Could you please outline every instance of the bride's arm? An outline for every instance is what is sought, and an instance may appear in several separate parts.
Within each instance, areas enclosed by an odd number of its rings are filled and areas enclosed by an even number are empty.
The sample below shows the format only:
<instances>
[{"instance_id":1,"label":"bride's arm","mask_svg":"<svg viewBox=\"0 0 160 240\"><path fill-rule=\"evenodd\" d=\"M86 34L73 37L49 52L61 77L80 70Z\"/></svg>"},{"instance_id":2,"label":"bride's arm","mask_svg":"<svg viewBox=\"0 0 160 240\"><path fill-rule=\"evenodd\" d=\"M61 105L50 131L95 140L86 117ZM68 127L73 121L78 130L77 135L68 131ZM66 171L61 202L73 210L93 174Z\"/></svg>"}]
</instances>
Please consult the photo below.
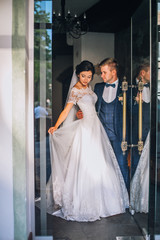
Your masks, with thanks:
<instances>
[{"instance_id":1,"label":"bride's arm","mask_svg":"<svg viewBox=\"0 0 160 240\"><path fill-rule=\"evenodd\" d=\"M53 133L60 125L67 117L70 111L74 104L75 103L70 102L70 104L69 102L61 113L54 127L49 128L48 133L54 134Z\"/></svg>"}]
</instances>

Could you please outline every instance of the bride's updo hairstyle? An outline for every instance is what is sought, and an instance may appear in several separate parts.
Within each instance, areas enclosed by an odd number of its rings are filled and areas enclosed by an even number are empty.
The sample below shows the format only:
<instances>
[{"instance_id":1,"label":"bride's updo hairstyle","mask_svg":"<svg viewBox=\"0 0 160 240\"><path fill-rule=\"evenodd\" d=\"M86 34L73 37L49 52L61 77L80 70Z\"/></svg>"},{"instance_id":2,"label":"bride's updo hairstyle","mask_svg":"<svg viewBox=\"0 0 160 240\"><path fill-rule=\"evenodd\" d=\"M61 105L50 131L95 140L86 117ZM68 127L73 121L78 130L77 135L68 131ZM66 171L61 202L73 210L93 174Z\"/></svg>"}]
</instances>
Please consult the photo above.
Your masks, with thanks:
<instances>
[{"instance_id":1,"label":"bride's updo hairstyle","mask_svg":"<svg viewBox=\"0 0 160 240\"><path fill-rule=\"evenodd\" d=\"M76 75L78 76L81 72L86 71L91 71L92 73L92 78L93 80L93 76L95 72L95 70L94 65L90 62L86 60L83 61L79 64L76 66Z\"/></svg>"}]
</instances>

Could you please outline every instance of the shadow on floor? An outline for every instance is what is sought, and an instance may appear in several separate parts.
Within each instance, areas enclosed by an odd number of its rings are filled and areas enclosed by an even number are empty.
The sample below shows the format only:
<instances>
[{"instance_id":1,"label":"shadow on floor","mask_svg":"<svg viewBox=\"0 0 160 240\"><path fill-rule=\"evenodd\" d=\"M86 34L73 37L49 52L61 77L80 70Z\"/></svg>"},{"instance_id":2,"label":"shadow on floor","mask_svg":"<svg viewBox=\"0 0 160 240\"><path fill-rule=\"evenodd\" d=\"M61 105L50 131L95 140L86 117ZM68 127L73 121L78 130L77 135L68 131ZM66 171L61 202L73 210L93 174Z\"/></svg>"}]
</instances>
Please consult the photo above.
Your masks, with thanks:
<instances>
[{"instance_id":1,"label":"shadow on floor","mask_svg":"<svg viewBox=\"0 0 160 240\"><path fill-rule=\"evenodd\" d=\"M54 238L54 240L116 240L116 236L142 236L141 230L135 221L133 215L132 217L128 211L125 214L121 214L114 216L102 219L94 222L82 223L63 220L63 219L47 214L47 235L52 235ZM41 231L40 226L40 210L36 207L36 236L40 235ZM140 219L141 227L147 227L147 214L136 214L136 219Z\"/></svg>"}]
</instances>

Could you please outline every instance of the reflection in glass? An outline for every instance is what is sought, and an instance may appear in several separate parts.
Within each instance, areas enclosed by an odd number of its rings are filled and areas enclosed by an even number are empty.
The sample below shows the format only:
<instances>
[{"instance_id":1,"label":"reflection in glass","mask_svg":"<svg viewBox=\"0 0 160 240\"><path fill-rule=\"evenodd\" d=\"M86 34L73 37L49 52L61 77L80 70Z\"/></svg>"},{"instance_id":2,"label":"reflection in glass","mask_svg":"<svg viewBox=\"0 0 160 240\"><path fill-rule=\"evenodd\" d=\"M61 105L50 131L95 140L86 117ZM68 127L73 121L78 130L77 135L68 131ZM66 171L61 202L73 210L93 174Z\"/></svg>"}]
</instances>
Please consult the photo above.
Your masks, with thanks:
<instances>
[{"instance_id":1,"label":"reflection in glass","mask_svg":"<svg viewBox=\"0 0 160 240\"><path fill-rule=\"evenodd\" d=\"M155 235L160 235L160 37L159 33L160 27L160 3L158 3L158 15L157 13L158 19L158 55L158 76L157 101L157 120L158 126L157 124L158 129L157 134L157 164L156 162L157 168L157 181L156 183L157 193L155 197L156 198L156 202L155 207L156 207L155 216Z\"/></svg>"},{"instance_id":2,"label":"reflection in glass","mask_svg":"<svg viewBox=\"0 0 160 240\"><path fill-rule=\"evenodd\" d=\"M34 3L34 22L39 23L41 22L46 23L51 23L52 21L52 1L37 1L35 0Z\"/></svg>"},{"instance_id":3,"label":"reflection in glass","mask_svg":"<svg viewBox=\"0 0 160 240\"><path fill-rule=\"evenodd\" d=\"M45 206L46 204L46 183L50 175L51 169L50 164L49 137L48 130L51 125L52 113L52 32L50 29L46 29L46 23L50 22L51 5L52 1L35 1L35 22L39 22L40 24L38 29L35 29L34 36L34 113L35 119L34 117L35 128L34 132L35 140L35 197L36 203L39 203L38 208L36 208L36 223L41 226L37 228L39 232L35 235L46 235L47 224L46 215L46 210ZM41 199L41 202L37 201Z\"/></svg>"},{"instance_id":4,"label":"reflection in glass","mask_svg":"<svg viewBox=\"0 0 160 240\"><path fill-rule=\"evenodd\" d=\"M144 0L134 14L132 18L132 77L131 100L131 141L132 145L131 152L131 172L130 197L131 209L134 210L130 213L134 214L134 218L142 231L143 232L144 228L146 233L148 229L148 213L149 191L149 146L150 138L149 134L150 130L150 35L149 2L148 0Z\"/></svg>"},{"instance_id":5,"label":"reflection in glass","mask_svg":"<svg viewBox=\"0 0 160 240\"><path fill-rule=\"evenodd\" d=\"M38 159L39 157L39 151L36 149L39 149L40 135L40 119L45 119L46 121L46 130L45 134L48 138L48 133L47 131L50 125L51 125L52 111L52 60L51 41L52 43L51 34L51 30L45 30L46 38L46 42L44 36L42 36L42 31L40 30L35 30L34 39L35 39L34 56L34 92L35 114L35 158ZM44 87L45 90L45 99L42 99L42 97L40 93L44 95L43 91L41 88L42 92L40 90L40 70L41 62L39 58L42 45L42 44L46 44L45 53L46 59L45 63L44 61L46 71L45 72L45 77L46 83ZM38 197L38 190L36 187L36 194ZM49 155L49 148L48 151L47 155ZM49 157L47 157L47 158L49 162ZM47 179L49 174L48 172L47 177ZM40 44L41 41L41 46Z\"/></svg>"}]
</instances>

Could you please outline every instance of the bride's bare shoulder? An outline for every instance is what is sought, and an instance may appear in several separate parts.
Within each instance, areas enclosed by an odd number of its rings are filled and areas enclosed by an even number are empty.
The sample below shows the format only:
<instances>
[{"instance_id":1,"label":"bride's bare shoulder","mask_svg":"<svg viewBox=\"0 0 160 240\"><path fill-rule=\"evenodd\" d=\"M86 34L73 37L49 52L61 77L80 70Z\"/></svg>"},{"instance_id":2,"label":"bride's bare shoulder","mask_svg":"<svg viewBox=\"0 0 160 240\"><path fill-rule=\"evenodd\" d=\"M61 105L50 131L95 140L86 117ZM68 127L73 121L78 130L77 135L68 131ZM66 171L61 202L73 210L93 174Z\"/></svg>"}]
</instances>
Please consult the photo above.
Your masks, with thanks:
<instances>
[{"instance_id":1,"label":"bride's bare shoulder","mask_svg":"<svg viewBox=\"0 0 160 240\"><path fill-rule=\"evenodd\" d=\"M73 88L80 89L79 83L76 83L73 87Z\"/></svg>"}]
</instances>

